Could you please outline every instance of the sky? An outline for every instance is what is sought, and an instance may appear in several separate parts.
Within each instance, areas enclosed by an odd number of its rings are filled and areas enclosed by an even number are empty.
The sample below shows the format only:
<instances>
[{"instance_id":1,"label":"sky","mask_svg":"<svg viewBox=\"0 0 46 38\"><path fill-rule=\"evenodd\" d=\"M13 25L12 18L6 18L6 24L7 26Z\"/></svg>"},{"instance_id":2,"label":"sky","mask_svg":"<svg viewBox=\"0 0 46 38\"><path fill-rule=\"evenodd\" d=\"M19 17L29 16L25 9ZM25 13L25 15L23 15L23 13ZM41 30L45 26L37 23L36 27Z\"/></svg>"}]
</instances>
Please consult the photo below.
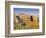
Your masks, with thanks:
<instances>
[{"instance_id":1,"label":"sky","mask_svg":"<svg viewBox=\"0 0 46 38\"><path fill-rule=\"evenodd\" d=\"M14 8L14 12L17 14L21 13L25 13L32 14L30 13L37 15L39 15L39 9L31 8Z\"/></svg>"}]
</instances>

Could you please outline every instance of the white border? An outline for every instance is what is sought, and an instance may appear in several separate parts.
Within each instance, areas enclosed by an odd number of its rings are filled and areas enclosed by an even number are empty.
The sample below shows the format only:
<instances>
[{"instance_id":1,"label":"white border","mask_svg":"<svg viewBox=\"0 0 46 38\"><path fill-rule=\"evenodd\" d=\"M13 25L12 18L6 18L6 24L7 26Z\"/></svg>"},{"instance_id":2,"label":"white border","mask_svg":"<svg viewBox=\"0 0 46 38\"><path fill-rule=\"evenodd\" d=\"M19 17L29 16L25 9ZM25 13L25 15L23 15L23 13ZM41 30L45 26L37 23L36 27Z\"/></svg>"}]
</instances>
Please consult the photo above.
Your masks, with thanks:
<instances>
[{"instance_id":1,"label":"white border","mask_svg":"<svg viewBox=\"0 0 46 38\"><path fill-rule=\"evenodd\" d=\"M10 7L11 13L10 11L11 15L10 18L11 16L10 21L10 33L31 33L38 32L42 32L42 6L29 6L17 5L11 5L11 9ZM39 25L39 29L34 29L22 30L13 30L13 8L34 8L39 9L39 22L40 20Z\"/></svg>"}]
</instances>

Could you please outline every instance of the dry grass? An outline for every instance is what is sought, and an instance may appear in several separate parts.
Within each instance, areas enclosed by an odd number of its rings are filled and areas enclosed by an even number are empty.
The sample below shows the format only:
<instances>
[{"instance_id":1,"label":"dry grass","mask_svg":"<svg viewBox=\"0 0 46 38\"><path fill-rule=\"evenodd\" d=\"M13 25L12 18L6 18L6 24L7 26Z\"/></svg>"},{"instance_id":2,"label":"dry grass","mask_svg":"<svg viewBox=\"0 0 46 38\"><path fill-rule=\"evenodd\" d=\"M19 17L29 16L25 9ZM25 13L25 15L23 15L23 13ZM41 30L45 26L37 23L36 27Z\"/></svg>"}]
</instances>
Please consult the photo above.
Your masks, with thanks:
<instances>
[{"instance_id":1,"label":"dry grass","mask_svg":"<svg viewBox=\"0 0 46 38\"><path fill-rule=\"evenodd\" d=\"M23 19L24 17L23 21L24 21L26 25L24 26L20 26L20 24L15 21L17 19L14 19L14 29L38 29L39 27L39 22L34 18L33 17L34 21L26 20L27 19L27 16L25 20L24 16ZM36 15L35 17L37 18Z\"/></svg>"}]
</instances>

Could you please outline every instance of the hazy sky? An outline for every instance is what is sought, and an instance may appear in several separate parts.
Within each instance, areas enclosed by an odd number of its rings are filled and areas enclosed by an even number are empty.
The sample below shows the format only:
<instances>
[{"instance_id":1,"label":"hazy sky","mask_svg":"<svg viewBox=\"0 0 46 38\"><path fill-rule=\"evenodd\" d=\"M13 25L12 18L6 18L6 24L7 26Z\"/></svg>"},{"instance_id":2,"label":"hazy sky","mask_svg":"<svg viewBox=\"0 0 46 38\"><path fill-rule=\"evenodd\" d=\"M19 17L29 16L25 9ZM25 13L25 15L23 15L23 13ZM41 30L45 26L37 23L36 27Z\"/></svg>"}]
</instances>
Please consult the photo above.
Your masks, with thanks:
<instances>
[{"instance_id":1,"label":"hazy sky","mask_svg":"<svg viewBox=\"0 0 46 38\"><path fill-rule=\"evenodd\" d=\"M16 14L21 13L29 13L30 14L31 13L37 15L39 15L39 9L32 8L34 9L30 8L14 8L14 11Z\"/></svg>"}]
</instances>

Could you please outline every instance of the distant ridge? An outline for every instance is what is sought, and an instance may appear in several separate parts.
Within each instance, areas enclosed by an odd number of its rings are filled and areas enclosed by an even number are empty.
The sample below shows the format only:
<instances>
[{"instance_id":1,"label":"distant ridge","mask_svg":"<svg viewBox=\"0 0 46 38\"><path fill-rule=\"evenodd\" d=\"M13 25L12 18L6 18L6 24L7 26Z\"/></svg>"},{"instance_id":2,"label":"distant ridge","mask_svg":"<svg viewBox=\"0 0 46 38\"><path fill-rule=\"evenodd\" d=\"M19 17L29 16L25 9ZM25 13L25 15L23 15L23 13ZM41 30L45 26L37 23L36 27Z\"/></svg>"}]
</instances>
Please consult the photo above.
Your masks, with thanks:
<instances>
[{"instance_id":1,"label":"distant ridge","mask_svg":"<svg viewBox=\"0 0 46 38\"><path fill-rule=\"evenodd\" d=\"M39 16L39 15L31 13L18 13L15 15L22 15L20 14L24 15L28 15L31 16L29 15L35 16Z\"/></svg>"}]
</instances>

